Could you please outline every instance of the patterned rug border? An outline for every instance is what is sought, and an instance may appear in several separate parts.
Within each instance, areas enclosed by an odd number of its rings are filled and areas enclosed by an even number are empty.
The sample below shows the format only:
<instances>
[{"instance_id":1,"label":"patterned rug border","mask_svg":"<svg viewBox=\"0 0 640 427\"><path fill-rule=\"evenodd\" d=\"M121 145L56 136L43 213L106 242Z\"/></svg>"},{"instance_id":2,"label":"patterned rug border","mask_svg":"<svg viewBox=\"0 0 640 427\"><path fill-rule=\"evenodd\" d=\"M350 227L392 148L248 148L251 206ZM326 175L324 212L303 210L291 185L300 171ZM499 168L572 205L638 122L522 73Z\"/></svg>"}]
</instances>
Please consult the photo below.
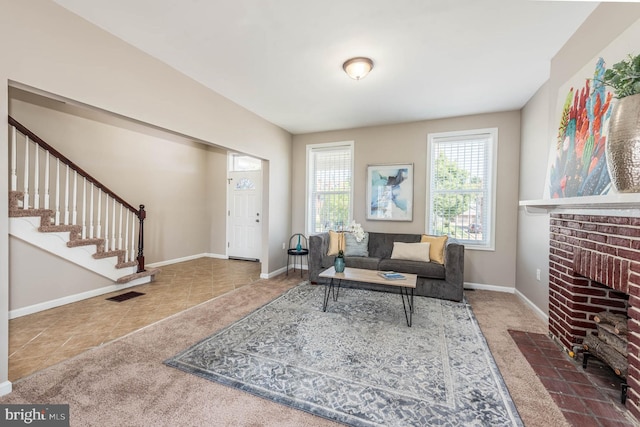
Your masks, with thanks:
<instances>
[{"instance_id":1,"label":"patterned rug border","mask_svg":"<svg viewBox=\"0 0 640 427\"><path fill-rule=\"evenodd\" d=\"M258 397L288 406L333 421L356 427L380 426L384 424L371 422L355 416L337 411L290 396L276 393L275 391L239 381L220 374L178 361L193 350L222 335L243 322L268 308L303 286L310 286L314 288L322 287L319 285L310 285L308 281L304 281L237 320L195 343L162 363L166 365L196 376L244 391ZM486 350L484 354L490 371L506 409L512 422L507 425L520 427L524 425L509 393L506 385L471 307L465 298L462 302L453 304L462 304L468 316L475 336ZM356 290L360 292L370 292L372 291ZM484 425L480 420L478 426Z\"/></svg>"}]
</instances>

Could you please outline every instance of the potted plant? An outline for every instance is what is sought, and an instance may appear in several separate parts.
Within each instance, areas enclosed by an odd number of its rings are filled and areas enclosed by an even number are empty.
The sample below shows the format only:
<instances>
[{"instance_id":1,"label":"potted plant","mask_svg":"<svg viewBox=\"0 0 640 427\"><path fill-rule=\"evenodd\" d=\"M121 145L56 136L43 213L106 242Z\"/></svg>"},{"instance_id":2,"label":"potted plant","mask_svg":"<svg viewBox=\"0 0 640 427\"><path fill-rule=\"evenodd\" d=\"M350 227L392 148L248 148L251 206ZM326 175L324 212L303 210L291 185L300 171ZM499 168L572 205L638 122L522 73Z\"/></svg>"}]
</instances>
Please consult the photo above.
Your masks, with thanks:
<instances>
[{"instance_id":1,"label":"potted plant","mask_svg":"<svg viewBox=\"0 0 640 427\"><path fill-rule=\"evenodd\" d=\"M611 87L617 100L614 105L610 120L606 146L607 164L612 183L619 192L640 192L640 160L637 153L640 153L640 55L628 55L627 58L615 64L604 72L601 82L607 86Z\"/></svg>"},{"instance_id":2,"label":"potted plant","mask_svg":"<svg viewBox=\"0 0 640 427\"><path fill-rule=\"evenodd\" d=\"M621 61L615 64L610 68L605 70L602 80L602 83L612 88L616 98L620 99L633 95L640 94L640 55L635 56L628 55L627 59Z\"/></svg>"}]
</instances>

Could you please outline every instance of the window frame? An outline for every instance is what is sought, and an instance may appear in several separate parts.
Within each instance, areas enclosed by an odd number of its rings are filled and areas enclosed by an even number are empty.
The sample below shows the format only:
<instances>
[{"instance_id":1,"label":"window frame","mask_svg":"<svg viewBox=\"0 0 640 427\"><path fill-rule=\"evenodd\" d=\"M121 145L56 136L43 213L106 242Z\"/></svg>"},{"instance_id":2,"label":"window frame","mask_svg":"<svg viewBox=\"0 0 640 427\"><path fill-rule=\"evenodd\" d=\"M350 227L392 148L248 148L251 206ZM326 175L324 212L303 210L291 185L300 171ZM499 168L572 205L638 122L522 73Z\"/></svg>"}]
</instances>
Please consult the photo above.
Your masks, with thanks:
<instances>
[{"instance_id":1,"label":"window frame","mask_svg":"<svg viewBox=\"0 0 640 427\"><path fill-rule=\"evenodd\" d=\"M351 182L349 196L349 212L346 227L353 217L354 199L354 184L355 146L354 141L340 141L327 143L309 144L306 147L306 165L305 188L305 230L310 235L319 233L311 228L313 222L311 218L312 212L312 201L311 176L314 172L312 167L313 153L320 150L334 149L342 147L350 150L350 160Z\"/></svg>"},{"instance_id":2,"label":"window frame","mask_svg":"<svg viewBox=\"0 0 640 427\"><path fill-rule=\"evenodd\" d=\"M472 139L476 136L488 138L487 150L489 151L486 156L487 162L485 166L487 170L486 176L490 182L485 187L483 194L490 198L485 207L488 211L486 217L487 224L482 224L486 229L486 239L482 242L457 238L467 249L476 250L495 251L496 208L497 198L496 192L497 178L498 128L483 128L467 130L429 133L427 137L427 159L425 223L425 231L428 235L433 233L431 220L432 216L431 208L432 202L431 182L433 178L432 172L434 158L433 157L434 143L461 142Z\"/></svg>"}]
</instances>

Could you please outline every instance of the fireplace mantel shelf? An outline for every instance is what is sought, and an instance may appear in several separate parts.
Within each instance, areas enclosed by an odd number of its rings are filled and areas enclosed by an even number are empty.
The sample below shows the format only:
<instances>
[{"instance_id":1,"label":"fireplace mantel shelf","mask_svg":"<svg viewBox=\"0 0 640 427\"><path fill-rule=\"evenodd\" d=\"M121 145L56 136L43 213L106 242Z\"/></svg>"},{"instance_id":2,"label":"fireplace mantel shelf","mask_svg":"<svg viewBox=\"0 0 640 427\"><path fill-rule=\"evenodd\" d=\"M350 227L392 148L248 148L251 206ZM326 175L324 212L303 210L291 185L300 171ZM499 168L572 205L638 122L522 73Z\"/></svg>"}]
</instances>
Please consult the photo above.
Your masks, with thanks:
<instances>
[{"instance_id":1,"label":"fireplace mantel shelf","mask_svg":"<svg viewBox=\"0 0 640 427\"><path fill-rule=\"evenodd\" d=\"M524 207L527 212L532 213L546 213L558 210L621 210L640 209L640 193L621 193L617 194L602 196L591 196L554 199L522 200L518 205Z\"/></svg>"}]
</instances>

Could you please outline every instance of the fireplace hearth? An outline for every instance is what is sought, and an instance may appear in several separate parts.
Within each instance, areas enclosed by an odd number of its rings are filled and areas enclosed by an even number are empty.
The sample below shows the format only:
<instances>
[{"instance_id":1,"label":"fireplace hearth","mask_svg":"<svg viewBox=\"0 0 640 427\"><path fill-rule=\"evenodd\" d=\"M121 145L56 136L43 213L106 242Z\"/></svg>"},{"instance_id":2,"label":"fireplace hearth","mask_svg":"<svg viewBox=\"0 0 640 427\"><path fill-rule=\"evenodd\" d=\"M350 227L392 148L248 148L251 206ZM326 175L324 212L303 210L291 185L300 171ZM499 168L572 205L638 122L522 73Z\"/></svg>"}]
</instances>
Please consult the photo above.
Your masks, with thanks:
<instances>
[{"instance_id":1,"label":"fireplace hearth","mask_svg":"<svg viewBox=\"0 0 640 427\"><path fill-rule=\"evenodd\" d=\"M628 364L626 400L626 406L636 418L640 418L640 218L616 216L569 214L559 214L553 213L550 220L549 299L549 333L568 350L575 354L583 351L585 338L597 332L596 317L603 312L627 317L627 360Z\"/></svg>"}]
</instances>

